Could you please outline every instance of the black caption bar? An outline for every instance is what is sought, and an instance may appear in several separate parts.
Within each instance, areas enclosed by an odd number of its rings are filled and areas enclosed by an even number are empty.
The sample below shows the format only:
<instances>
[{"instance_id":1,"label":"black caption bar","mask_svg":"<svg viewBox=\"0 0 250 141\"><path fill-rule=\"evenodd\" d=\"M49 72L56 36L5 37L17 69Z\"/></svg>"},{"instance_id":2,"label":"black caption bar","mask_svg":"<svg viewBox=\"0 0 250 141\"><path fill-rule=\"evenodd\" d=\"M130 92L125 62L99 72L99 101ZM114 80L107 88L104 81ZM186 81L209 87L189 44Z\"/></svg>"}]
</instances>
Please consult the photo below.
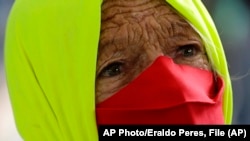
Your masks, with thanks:
<instances>
[{"instance_id":1,"label":"black caption bar","mask_svg":"<svg viewBox=\"0 0 250 141\"><path fill-rule=\"evenodd\" d=\"M226 139L249 140L250 138L250 125L164 125L156 126L148 125L150 126L142 125L144 126L140 125L123 126L117 125L115 126L99 126L98 130L99 134L99 140L104 141L124 139L135 140L141 139L146 137L148 139L157 139L154 141L157 141L161 139L164 140L171 138L187 138L204 140L213 138Z\"/></svg>"}]
</instances>

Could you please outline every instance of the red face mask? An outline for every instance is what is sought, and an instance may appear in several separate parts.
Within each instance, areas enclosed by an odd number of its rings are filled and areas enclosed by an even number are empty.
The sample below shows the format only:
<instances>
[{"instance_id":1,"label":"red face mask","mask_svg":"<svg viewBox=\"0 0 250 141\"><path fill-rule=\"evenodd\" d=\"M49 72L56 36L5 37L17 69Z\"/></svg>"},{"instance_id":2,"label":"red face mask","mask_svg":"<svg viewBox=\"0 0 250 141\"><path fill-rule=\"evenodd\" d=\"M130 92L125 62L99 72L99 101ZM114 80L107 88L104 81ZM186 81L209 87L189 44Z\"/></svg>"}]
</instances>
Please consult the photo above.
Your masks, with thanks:
<instances>
[{"instance_id":1,"label":"red face mask","mask_svg":"<svg viewBox=\"0 0 250 141\"><path fill-rule=\"evenodd\" d=\"M100 125L152 125L175 124L223 124L224 122L222 107L222 96L224 84L220 77L215 78L212 72L184 65L175 64L172 59L162 56L157 58L153 64L139 75L136 79L104 102L98 104L96 108L97 124Z\"/></svg>"}]
</instances>

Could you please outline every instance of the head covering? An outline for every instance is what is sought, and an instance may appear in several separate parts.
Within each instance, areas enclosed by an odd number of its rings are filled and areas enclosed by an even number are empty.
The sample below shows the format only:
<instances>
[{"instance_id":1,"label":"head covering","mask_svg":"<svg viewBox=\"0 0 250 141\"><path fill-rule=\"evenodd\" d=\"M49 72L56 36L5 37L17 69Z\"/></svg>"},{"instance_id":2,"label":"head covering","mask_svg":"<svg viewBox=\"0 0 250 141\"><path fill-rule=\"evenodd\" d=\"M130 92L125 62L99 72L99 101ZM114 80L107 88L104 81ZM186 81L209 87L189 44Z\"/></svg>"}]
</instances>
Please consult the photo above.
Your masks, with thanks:
<instances>
[{"instance_id":1,"label":"head covering","mask_svg":"<svg viewBox=\"0 0 250 141\"><path fill-rule=\"evenodd\" d=\"M20 134L25 141L65 141L94 141L98 140L97 128L95 116L95 80L97 53L100 32L101 16L101 0L66 0L62 1L56 0L16 0L11 10L7 24L5 44L5 65L7 82L17 128ZM231 85L225 57L222 45L215 27L212 20L200 0L191 0L187 1L177 0L167 0L167 2L175 8L197 31L201 36L204 42L210 60L217 73L224 78L226 85L226 89L224 95L224 112L226 123L231 123L232 111L232 96Z\"/></svg>"},{"instance_id":2,"label":"head covering","mask_svg":"<svg viewBox=\"0 0 250 141\"><path fill-rule=\"evenodd\" d=\"M175 8L193 27L199 34L201 37L204 43L206 51L208 55L209 60L213 68L216 72L219 75L224 78L225 84L225 91L223 97L223 110L226 124L227 123L228 124L232 122L232 111L233 106L232 99L232 90L231 81L228 69L227 62L222 44L216 28L212 19L206 8L204 6L201 0L191 0L187 1L179 0L167 0L167 2Z\"/></svg>"},{"instance_id":3,"label":"head covering","mask_svg":"<svg viewBox=\"0 0 250 141\"><path fill-rule=\"evenodd\" d=\"M97 53L100 30L100 26L101 2L94 0L31 0L17 0L14 4L8 20L5 48L5 59L7 82L9 88L9 92L18 131L25 141L93 141L98 140L95 116L95 80Z\"/></svg>"}]
</instances>

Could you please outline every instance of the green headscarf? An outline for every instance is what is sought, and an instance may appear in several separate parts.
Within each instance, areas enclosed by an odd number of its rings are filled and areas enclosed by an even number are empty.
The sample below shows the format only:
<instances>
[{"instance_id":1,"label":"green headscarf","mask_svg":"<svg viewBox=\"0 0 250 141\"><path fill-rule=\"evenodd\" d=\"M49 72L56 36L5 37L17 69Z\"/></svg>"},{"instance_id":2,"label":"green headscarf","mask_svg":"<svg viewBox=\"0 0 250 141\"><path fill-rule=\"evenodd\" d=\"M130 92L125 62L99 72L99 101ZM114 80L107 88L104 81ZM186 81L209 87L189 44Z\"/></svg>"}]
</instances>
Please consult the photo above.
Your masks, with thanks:
<instances>
[{"instance_id":1,"label":"green headscarf","mask_svg":"<svg viewBox=\"0 0 250 141\"><path fill-rule=\"evenodd\" d=\"M5 43L5 65L8 88L12 105L17 128L22 138L26 141L98 141L97 127L95 117L95 78L97 54L101 20L101 0L34 0L16 0L12 8L7 24ZM184 16L203 38L209 58L218 74L222 76L226 83L226 89L224 95L224 112L226 123L231 123L232 111L232 93L230 80L225 55L217 31L209 15L200 0L167 0L180 14Z\"/></svg>"}]
</instances>

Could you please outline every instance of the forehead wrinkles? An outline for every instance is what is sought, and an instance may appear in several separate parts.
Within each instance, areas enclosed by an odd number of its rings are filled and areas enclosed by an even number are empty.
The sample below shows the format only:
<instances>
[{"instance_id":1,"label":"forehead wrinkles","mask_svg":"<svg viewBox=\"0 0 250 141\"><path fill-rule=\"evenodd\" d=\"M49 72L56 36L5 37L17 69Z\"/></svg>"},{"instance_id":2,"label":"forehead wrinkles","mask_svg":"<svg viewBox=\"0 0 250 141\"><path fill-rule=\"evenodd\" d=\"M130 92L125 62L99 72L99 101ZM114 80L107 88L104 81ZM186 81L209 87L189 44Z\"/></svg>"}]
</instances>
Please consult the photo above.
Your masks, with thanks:
<instances>
[{"instance_id":1,"label":"forehead wrinkles","mask_svg":"<svg viewBox=\"0 0 250 141\"><path fill-rule=\"evenodd\" d=\"M161 41L171 37L178 37L187 35L187 30L192 30L189 24L183 19L163 0L105 0L103 4L102 11L102 17L101 32L100 45L99 49L108 44L128 45L132 41L136 41L143 36L147 41L155 42L155 40ZM137 41L132 43L138 43Z\"/></svg>"},{"instance_id":2,"label":"forehead wrinkles","mask_svg":"<svg viewBox=\"0 0 250 141\"><path fill-rule=\"evenodd\" d=\"M129 13L136 13L146 11L153 8L158 7L158 6L167 3L162 0L104 0L102 6L102 20L104 21L115 16L115 15ZM137 17L139 16L137 15L136 15Z\"/></svg>"},{"instance_id":3,"label":"forehead wrinkles","mask_svg":"<svg viewBox=\"0 0 250 141\"><path fill-rule=\"evenodd\" d=\"M137 45L137 46L142 43L139 42L142 40L143 35L143 30L140 24L138 23L124 23L124 24L118 27L110 28L103 30L101 33L99 47L99 49L104 48L107 46L112 45L114 48L114 46L118 49L116 50L121 50L125 47L133 45Z\"/></svg>"},{"instance_id":4,"label":"forehead wrinkles","mask_svg":"<svg viewBox=\"0 0 250 141\"><path fill-rule=\"evenodd\" d=\"M145 34L151 33L156 30L164 30L165 34L167 35L165 28L170 29L176 29L171 27L173 22L174 23L180 20L176 14L167 3L163 0L105 0L102 7L102 13L101 36L101 46L110 43L114 43L114 38L118 39L117 35L125 37L136 37L132 34L137 34L138 36L142 36L137 32L148 32L148 33L142 33L147 36L149 36ZM162 31L160 31L160 34L163 34ZM162 23L163 20L166 23ZM150 37L146 37L147 40Z\"/></svg>"}]
</instances>

